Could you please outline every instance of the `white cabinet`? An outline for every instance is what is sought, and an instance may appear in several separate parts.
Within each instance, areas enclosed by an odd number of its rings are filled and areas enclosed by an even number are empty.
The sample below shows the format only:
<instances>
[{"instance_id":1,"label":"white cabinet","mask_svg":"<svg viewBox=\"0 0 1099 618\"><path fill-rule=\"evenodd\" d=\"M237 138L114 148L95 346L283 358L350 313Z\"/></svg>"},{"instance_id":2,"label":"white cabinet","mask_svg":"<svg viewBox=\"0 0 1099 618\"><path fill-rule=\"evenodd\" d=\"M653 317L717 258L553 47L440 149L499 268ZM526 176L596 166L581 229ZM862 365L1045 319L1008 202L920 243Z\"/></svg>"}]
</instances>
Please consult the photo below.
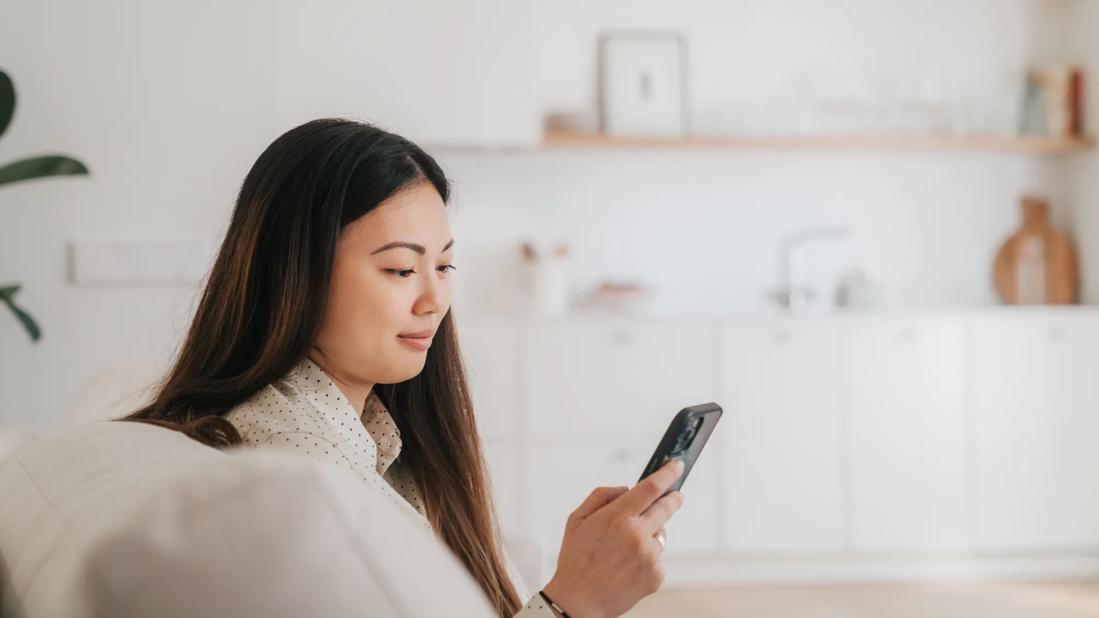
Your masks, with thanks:
<instances>
[{"instance_id":1,"label":"white cabinet","mask_svg":"<svg viewBox=\"0 0 1099 618\"><path fill-rule=\"evenodd\" d=\"M526 389L529 437L537 439L564 438L619 440L630 438L630 443L654 448L674 415L684 407L714 400L714 364L716 328L712 322L629 319L571 319L534 322L530 325L525 350Z\"/></svg>"},{"instance_id":2,"label":"white cabinet","mask_svg":"<svg viewBox=\"0 0 1099 618\"><path fill-rule=\"evenodd\" d=\"M567 518L596 486L634 486L657 443L571 441L567 443L539 443L527 449L524 467L528 472L525 483L531 530L544 550L555 556L560 544ZM704 460L712 453L704 452L682 489L684 504L668 524L666 556L679 556L717 553L717 496L720 490L716 466Z\"/></svg>"},{"instance_id":3,"label":"white cabinet","mask_svg":"<svg viewBox=\"0 0 1099 618\"><path fill-rule=\"evenodd\" d=\"M523 490L522 483L522 447L517 443L488 441L483 444L484 457L491 485L494 504L499 519L501 530L506 534L518 533L523 530L522 509Z\"/></svg>"},{"instance_id":4,"label":"white cabinet","mask_svg":"<svg viewBox=\"0 0 1099 618\"><path fill-rule=\"evenodd\" d=\"M794 552L839 551L844 547L843 438L841 347L842 326L838 319L731 320L721 325L719 362L721 381L718 401L725 410L709 448L720 450L723 465L722 488L722 511L727 548L735 552Z\"/></svg>"},{"instance_id":5,"label":"white cabinet","mask_svg":"<svg viewBox=\"0 0 1099 618\"><path fill-rule=\"evenodd\" d=\"M470 390L479 429L483 438L491 440L516 440L519 435L519 422L522 403L521 374L519 367L522 330L521 322L509 320L460 320L458 324L459 340L468 377Z\"/></svg>"},{"instance_id":6,"label":"white cabinet","mask_svg":"<svg viewBox=\"0 0 1099 618\"><path fill-rule=\"evenodd\" d=\"M686 405L716 400L724 409L723 418L684 489L685 505L668 526L668 556L752 559L759 557L876 559L904 553L927 558L1016 551L1083 552L1099 547L1099 313L1085 309L1057 311L1047 309L954 315L860 315L702 320L588 318L561 320L487 320L462 323L461 335L502 525L537 542L551 571L567 517L595 486L632 486L673 414Z\"/></svg>"},{"instance_id":7,"label":"white cabinet","mask_svg":"<svg viewBox=\"0 0 1099 618\"><path fill-rule=\"evenodd\" d=\"M1034 550L1099 548L1099 320L1094 313L1063 313L1059 315L1025 314L989 317L973 324L974 368L976 515L977 548L984 550Z\"/></svg>"},{"instance_id":8,"label":"white cabinet","mask_svg":"<svg viewBox=\"0 0 1099 618\"><path fill-rule=\"evenodd\" d=\"M279 0L263 4L263 11L276 13L272 45L278 55L267 63L274 68L277 87L272 106L287 127L313 118L336 115L368 120L428 146L450 143L486 145L534 145L540 137L541 123L537 100L532 3L528 0L490 0L442 2L423 0L318 0L311 2Z\"/></svg>"},{"instance_id":9,"label":"white cabinet","mask_svg":"<svg viewBox=\"0 0 1099 618\"><path fill-rule=\"evenodd\" d=\"M850 465L852 485L852 543L855 550L963 550L969 547L967 497L966 435L968 426L964 393L965 375L963 321L960 317L910 317L857 318L849 320L850 422Z\"/></svg>"}]
</instances>

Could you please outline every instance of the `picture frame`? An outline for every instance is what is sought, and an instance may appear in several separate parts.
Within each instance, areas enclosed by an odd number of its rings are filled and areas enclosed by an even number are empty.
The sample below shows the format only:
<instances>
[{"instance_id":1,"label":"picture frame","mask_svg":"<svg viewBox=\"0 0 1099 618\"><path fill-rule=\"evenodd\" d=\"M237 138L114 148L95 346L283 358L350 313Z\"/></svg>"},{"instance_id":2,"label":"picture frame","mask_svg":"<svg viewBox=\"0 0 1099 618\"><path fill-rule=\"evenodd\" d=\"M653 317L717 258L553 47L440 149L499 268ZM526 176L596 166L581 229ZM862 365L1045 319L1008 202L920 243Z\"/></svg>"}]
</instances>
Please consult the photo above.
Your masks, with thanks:
<instances>
[{"instance_id":1,"label":"picture frame","mask_svg":"<svg viewBox=\"0 0 1099 618\"><path fill-rule=\"evenodd\" d=\"M671 32L619 32L602 33L599 39L599 68L601 129L605 135L644 137L676 137L685 135L688 130L686 40L682 34Z\"/></svg>"}]
</instances>

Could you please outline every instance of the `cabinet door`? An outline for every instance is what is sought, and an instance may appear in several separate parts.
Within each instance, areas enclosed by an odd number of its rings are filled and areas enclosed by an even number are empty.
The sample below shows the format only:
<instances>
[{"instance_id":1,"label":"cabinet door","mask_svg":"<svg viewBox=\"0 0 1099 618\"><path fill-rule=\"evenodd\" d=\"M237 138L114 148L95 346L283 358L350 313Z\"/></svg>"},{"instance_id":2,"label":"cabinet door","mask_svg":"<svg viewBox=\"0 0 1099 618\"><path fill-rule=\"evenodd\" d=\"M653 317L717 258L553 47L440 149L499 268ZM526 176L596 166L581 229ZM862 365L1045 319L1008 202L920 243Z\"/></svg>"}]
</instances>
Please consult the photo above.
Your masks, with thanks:
<instances>
[{"instance_id":1,"label":"cabinet door","mask_svg":"<svg viewBox=\"0 0 1099 618\"><path fill-rule=\"evenodd\" d=\"M1084 311L1051 316L1047 314L1021 314L983 319L974 326L975 379L974 384L975 429L976 531L978 548L989 550L1039 550L1099 547L1099 447L1099 314Z\"/></svg>"},{"instance_id":2,"label":"cabinet door","mask_svg":"<svg viewBox=\"0 0 1099 618\"><path fill-rule=\"evenodd\" d=\"M264 5L264 10L278 13L277 58L269 63L275 69L278 86L275 102L281 121L288 125L314 118L337 115L364 119L426 144L535 144L541 129L535 83L532 11L530 0L484 0L476 2L434 2L427 0L315 0L311 2L279 0Z\"/></svg>"},{"instance_id":3,"label":"cabinet door","mask_svg":"<svg viewBox=\"0 0 1099 618\"><path fill-rule=\"evenodd\" d=\"M722 521L729 550L753 552L788 552L838 551L844 548L842 406L841 325L838 320L800 320L732 321L723 323L719 340L720 402L725 411L713 437L723 459L722 492Z\"/></svg>"},{"instance_id":4,"label":"cabinet door","mask_svg":"<svg viewBox=\"0 0 1099 618\"><path fill-rule=\"evenodd\" d=\"M562 537L567 518L596 486L634 486L652 451L649 445L641 446L632 442L616 442L598 443L572 441L565 442L540 443L528 448L525 466L526 504L532 531L544 551L555 559ZM713 454L704 451L682 489L684 504L667 525L667 546L664 556L675 557L717 553L717 467L707 460Z\"/></svg>"},{"instance_id":5,"label":"cabinet door","mask_svg":"<svg viewBox=\"0 0 1099 618\"><path fill-rule=\"evenodd\" d=\"M700 322L618 319L586 319L538 322L531 325L526 346L528 428L532 438L620 439L631 436L637 441L630 444L654 448L674 415L683 407L713 401L715 328L712 322Z\"/></svg>"},{"instance_id":6,"label":"cabinet door","mask_svg":"<svg viewBox=\"0 0 1099 618\"><path fill-rule=\"evenodd\" d=\"M963 327L962 318L924 317L916 318L857 318L849 321L850 363L850 464L852 476L852 542L858 550L962 550L968 548L966 441L967 424L964 390Z\"/></svg>"},{"instance_id":7,"label":"cabinet door","mask_svg":"<svg viewBox=\"0 0 1099 618\"><path fill-rule=\"evenodd\" d=\"M475 412L482 437L494 440L512 440L518 438L518 426L522 401L519 364L522 328L518 322L505 319L481 319L477 320L461 320L458 326L460 343L467 372Z\"/></svg>"},{"instance_id":8,"label":"cabinet door","mask_svg":"<svg viewBox=\"0 0 1099 618\"><path fill-rule=\"evenodd\" d=\"M521 455L522 449L519 444L513 442L489 440L483 443L484 458L492 487L494 504L499 520L502 532L506 534L514 534L523 531L521 509L522 491L521 484Z\"/></svg>"}]
</instances>

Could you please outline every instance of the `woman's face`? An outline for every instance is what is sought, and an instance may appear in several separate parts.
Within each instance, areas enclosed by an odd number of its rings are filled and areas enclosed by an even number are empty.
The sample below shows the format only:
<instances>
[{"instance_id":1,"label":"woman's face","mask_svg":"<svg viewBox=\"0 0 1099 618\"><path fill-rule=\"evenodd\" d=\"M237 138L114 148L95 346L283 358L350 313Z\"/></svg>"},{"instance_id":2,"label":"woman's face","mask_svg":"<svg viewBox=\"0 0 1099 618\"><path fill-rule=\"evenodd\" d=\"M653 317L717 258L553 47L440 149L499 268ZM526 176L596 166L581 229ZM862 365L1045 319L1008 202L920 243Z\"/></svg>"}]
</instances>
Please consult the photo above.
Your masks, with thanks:
<instances>
[{"instance_id":1,"label":"woman's face","mask_svg":"<svg viewBox=\"0 0 1099 618\"><path fill-rule=\"evenodd\" d=\"M450 274L453 256L452 239L445 204L432 184L425 181L402 189L366 215L345 226L337 243L328 306L317 344L329 371L348 384L392 384L411 379L424 368L430 338L416 342L400 336L427 331L432 337L450 307L451 289Z\"/></svg>"}]
</instances>

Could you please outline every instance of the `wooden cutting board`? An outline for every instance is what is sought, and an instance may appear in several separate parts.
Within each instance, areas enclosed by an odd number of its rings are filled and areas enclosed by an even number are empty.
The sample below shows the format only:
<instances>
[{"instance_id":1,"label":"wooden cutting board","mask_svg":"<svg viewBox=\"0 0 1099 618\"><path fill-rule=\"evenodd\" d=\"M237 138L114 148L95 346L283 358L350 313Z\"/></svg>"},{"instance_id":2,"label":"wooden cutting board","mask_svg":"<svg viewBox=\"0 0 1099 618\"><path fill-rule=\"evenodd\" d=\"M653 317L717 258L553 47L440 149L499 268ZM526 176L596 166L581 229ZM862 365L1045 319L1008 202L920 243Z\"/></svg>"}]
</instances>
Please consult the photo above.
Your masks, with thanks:
<instances>
[{"instance_id":1,"label":"wooden cutting board","mask_svg":"<svg viewBox=\"0 0 1099 618\"><path fill-rule=\"evenodd\" d=\"M1006 240L997 253L993 271L994 286L1006 304L1070 304L1076 302L1078 283L1078 264L1074 247L1068 236L1052 227L1049 220L1049 207L1047 201L1032 197L1024 197L1022 201L1023 222L1019 230Z\"/></svg>"}]
</instances>

